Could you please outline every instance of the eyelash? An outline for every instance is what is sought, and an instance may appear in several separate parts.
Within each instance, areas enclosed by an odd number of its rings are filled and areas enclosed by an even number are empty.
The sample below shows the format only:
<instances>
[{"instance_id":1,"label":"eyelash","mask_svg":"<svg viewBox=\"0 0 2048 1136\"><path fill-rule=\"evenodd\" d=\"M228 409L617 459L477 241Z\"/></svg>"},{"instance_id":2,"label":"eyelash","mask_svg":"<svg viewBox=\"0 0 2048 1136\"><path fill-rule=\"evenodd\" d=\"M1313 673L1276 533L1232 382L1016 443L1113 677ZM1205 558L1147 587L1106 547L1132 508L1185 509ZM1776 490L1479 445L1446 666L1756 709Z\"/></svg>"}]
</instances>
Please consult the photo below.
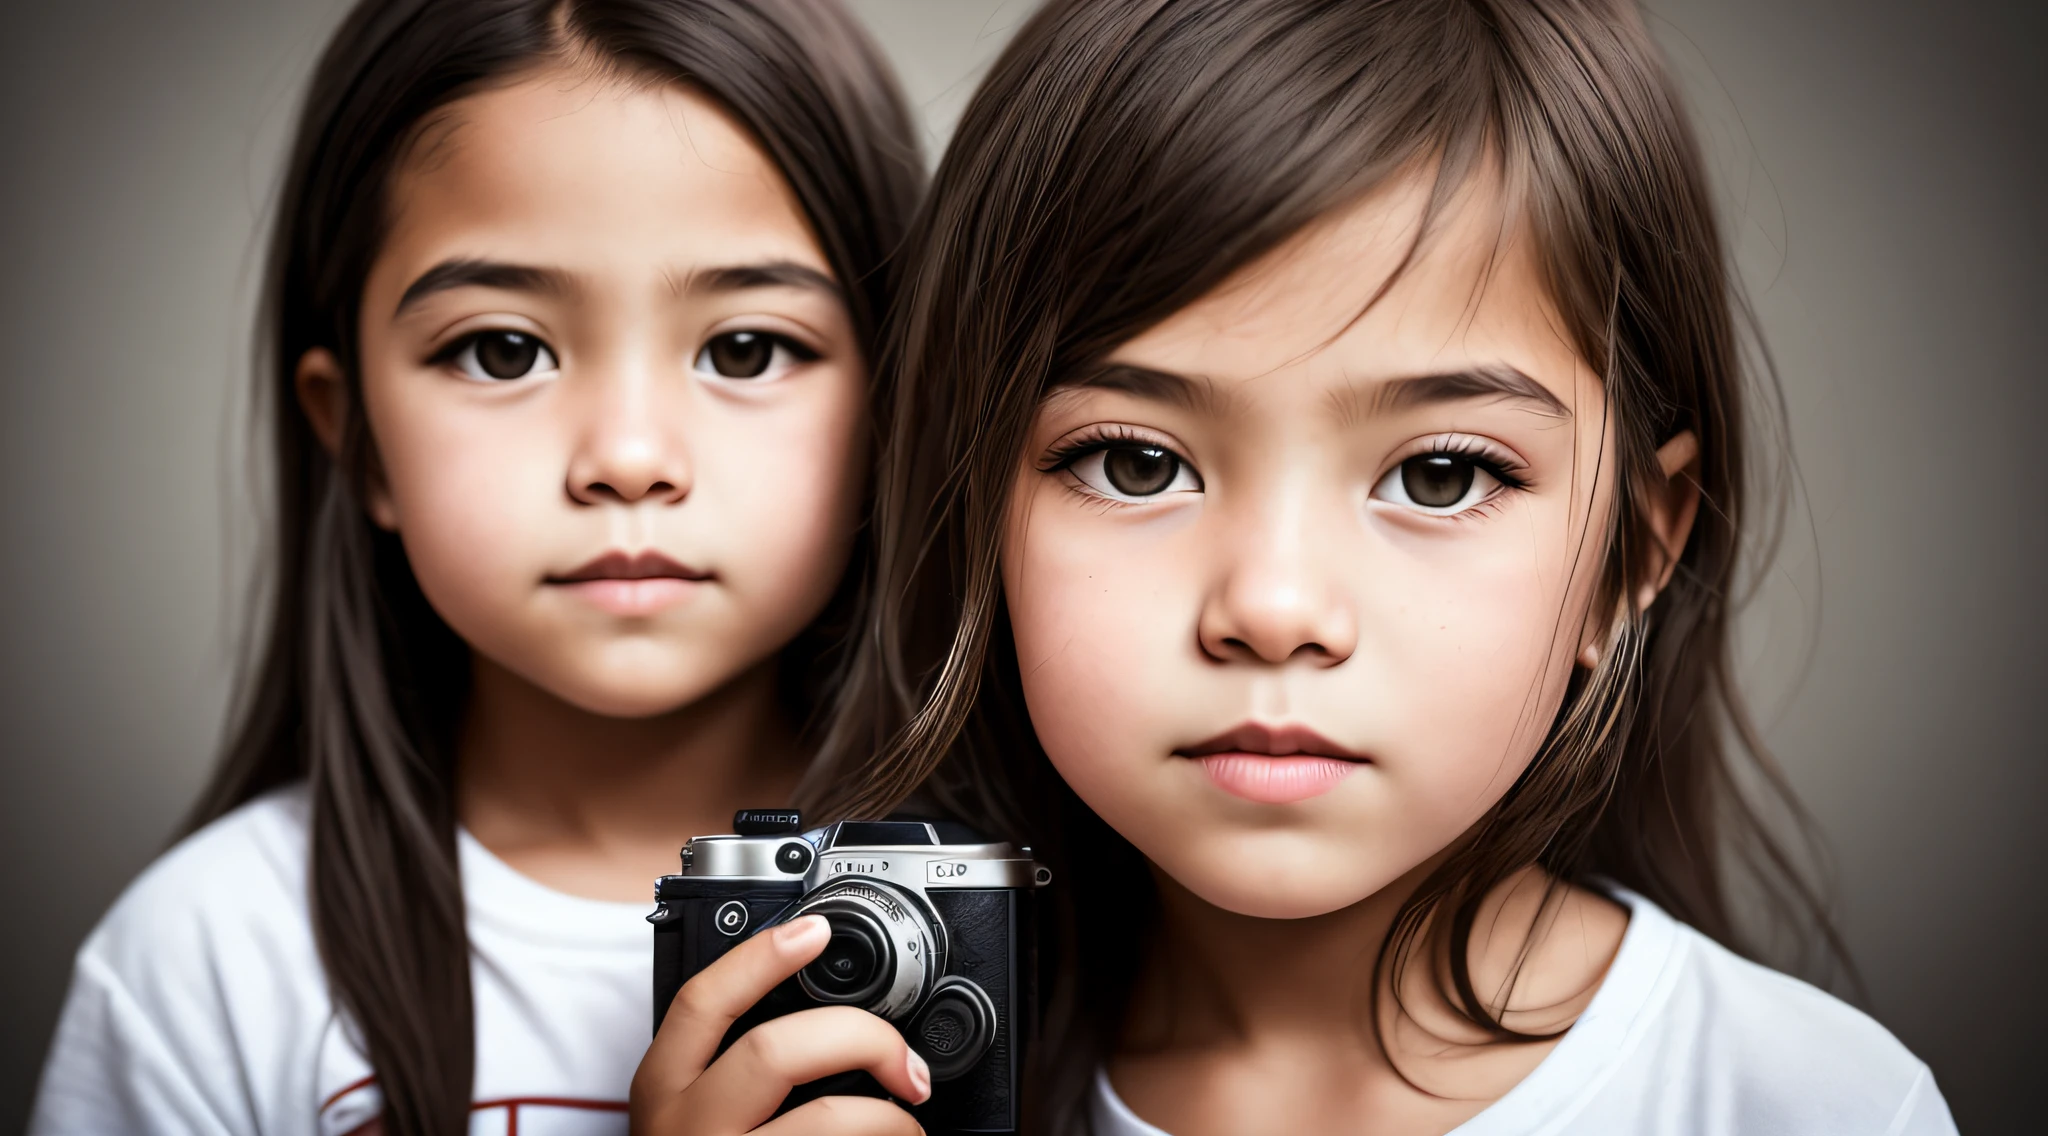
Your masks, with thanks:
<instances>
[{"instance_id":1,"label":"eyelash","mask_svg":"<svg viewBox=\"0 0 2048 1136\"><path fill-rule=\"evenodd\" d=\"M467 348L479 342L487 336L508 334L529 337L552 355L554 349L548 342L532 332L516 327L484 327L464 333L435 350L426 361L430 366L444 366L450 364Z\"/></svg>"},{"instance_id":2,"label":"eyelash","mask_svg":"<svg viewBox=\"0 0 2048 1136\"><path fill-rule=\"evenodd\" d=\"M450 341L434 351L427 361L430 365L443 365L452 361L462 350L480 339L485 335L512 329L487 328L466 333Z\"/></svg>"},{"instance_id":3,"label":"eyelash","mask_svg":"<svg viewBox=\"0 0 2048 1136\"><path fill-rule=\"evenodd\" d=\"M1413 451L1394 463L1382 477L1390 476L1404 464L1413 459L1440 455L1466 460L1495 479L1500 488L1485 499L1456 513L1425 513L1430 519L1455 523L1465 522L1496 514L1507 493L1527 490L1532 483L1526 465L1505 452L1476 438L1445 435L1426 440L1426 448Z\"/></svg>"},{"instance_id":4,"label":"eyelash","mask_svg":"<svg viewBox=\"0 0 2048 1136\"><path fill-rule=\"evenodd\" d=\"M1095 454L1130 446L1162 450L1169 454L1199 482L1200 476L1191 463L1175 449L1159 439L1123 425L1104 425L1096 427L1046 454L1037 467L1042 473L1051 474L1069 470L1077 463ZM1126 508L1149 503L1145 501L1127 501L1103 495L1081 484L1078 474L1068 474L1065 489L1089 504L1104 509Z\"/></svg>"},{"instance_id":5,"label":"eyelash","mask_svg":"<svg viewBox=\"0 0 2048 1136\"><path fill-rule=\"evenodd\" d=\"M1517 490L1526 489L1530 484L1526 466L1504 453L1475 439L1455 437L1432 439L1429 449L1419 450L1404 457L1403 462L1418 457L1440 455L1461 458L1471 462L1495 478L1504 488Z\"/></svg>"},{"instance_id":6,"label":"eyelash","mask_svg":"<svg viewBox=\"0 0 2048 1136\"><path fill-rule=\"evenodd\" d=\"M1069 442L1055 448L1044 457L1038 468L1045 473L1054 473L1066 469L1089 455L1125 445L1141 445L1169 451L1185 465L1186 459L1157 439L1141 434L1129 427L1118 425L1109 425L1096 428Z\"/></svg>"},{"instance_id":7,"label":"eyelash","mask_svg":"<svg viewBox=\"0 0 2048 1136\"><path fill-rule=\"evenodd\" d=\"M1440 519L1454 521L1468 520L1493 513L1506 492L1527 490L1531 484L1526 465L1498 448L1471 437L1442 436L1428 440L1426 447L1407 454L1390 469L1416 458L1440 455L1467 460L1493 478L1501 488L1486 500L1453 514L1439 514ZM1041 472L1051 474L1068 469L1085 457L1121 446L1138 445L1165 450L1192 471L1192 463L1158 439L1122 425L1104 425L1051 450L1037 466ZM1105 507L1123 507L1132 503L1120 501L1070 485L1069 490Z\"/></svg>"},{"instance_id":8,"label":"eyelash","mask_svg":"<svg viewBox=\"0 0 2048 1136\"><path fill-rule=\"evenodd\" d=\"M447 366L460 356L462 352L487 336L495 334L516 334L530 337L552 356L554 348L530 332L511 328L484 328L466 333L435 350L426 360L428 366ZM754 335L770 342L774 348L785 351L799 363L815 362L823 357L822 352L785 333L751 328L738 328L725 331L707 341L698 351L697 356L713 341L735 335Z\"/></svg>"}]
</instances>

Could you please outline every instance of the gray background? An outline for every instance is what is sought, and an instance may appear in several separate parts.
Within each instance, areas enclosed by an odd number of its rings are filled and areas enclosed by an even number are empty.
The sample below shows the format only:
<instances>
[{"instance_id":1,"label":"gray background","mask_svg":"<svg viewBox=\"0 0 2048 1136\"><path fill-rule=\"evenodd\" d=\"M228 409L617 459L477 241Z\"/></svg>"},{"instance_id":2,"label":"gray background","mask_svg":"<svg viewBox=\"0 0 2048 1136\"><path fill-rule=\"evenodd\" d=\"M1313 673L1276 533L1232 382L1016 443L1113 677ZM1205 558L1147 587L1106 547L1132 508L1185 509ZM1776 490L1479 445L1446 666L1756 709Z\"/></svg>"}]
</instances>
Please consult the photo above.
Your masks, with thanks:
<instances>
[{"instance_id":1,"label":"gray background","mask_svg":"<svg viewBox=\"0 0 2048 1136\"><path fill-rule=\"evenodd\" d=\"M1869 1009L1933 1066L1965 1132L2022 1131L2038 1113L2044 980L2048 692L2044 687L2042 367L2048 258L2042 215L2048 27L2042 6L1863 0L1655 0L1654 21L1696 103L1741 262L1781 368L1804 489L1784 551L1744 624L1742 659L1772 742L1835 848L1844 927L1871 986ZM126 881L162 848L213 757L258 534L247 420L248 337L260 236L291 111L305 73L343 5L335 0L10 3L0 53L0 869L0 1129L23 1117L76 944ZM977 76L1029 0L856 0L897 61L937 149Z\"/></svg>"}]
</instances>

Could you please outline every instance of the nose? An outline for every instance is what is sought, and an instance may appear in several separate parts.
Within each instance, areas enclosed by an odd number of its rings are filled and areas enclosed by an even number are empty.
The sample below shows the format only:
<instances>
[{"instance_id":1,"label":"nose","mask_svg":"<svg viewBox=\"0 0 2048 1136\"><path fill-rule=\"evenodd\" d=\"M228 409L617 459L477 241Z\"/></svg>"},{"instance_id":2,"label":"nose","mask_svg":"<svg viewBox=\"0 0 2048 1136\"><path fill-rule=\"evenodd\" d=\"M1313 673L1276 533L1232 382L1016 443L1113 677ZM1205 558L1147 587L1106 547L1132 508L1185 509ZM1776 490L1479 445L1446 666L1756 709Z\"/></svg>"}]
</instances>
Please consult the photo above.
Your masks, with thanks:
<instances>
[{"instance_id":1,"label":"nose","mask_svg":"<svg viewBox=\"0 0 2048 1136\"><path fill-rule=\"evenodd\" d=\"M1216 661L1277 664L1300 660L1319 666L1336 666L1349 658L1358 645L1358 613L1342 578L1339 551L1321 537L1334 526L1316 525L1307 501L1273 503L1226 536L1222 546L1230 550L1225 570L1204 602L1197 631L1203 652Z\"/></svg>"},{"instance_id":2,"label":"nose","mask_svg":"<svg viewBox=\"0 0 2048 1136\"><path fill-rule=\"evenodd\" d=\"M680 425L683 408L676 404L688 389L685 384L660 382L661 376L647 368L624 364L582 374L574 413L581 423L567 474L566 490L571 499L583 505L649 502L678 504L688 496L692 485L692 468Z\"/></svg>"}]
</instances>

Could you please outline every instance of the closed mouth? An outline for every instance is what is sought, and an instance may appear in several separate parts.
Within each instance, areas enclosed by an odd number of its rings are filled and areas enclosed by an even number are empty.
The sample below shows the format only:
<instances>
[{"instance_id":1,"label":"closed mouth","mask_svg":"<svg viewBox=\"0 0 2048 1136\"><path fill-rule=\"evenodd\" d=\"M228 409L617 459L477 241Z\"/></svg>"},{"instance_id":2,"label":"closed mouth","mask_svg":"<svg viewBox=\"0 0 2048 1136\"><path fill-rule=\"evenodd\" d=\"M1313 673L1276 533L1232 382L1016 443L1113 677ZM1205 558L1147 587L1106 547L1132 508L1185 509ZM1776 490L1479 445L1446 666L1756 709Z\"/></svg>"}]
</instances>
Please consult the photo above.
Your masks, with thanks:
<instances>
[{"instance_id":1,"label":"closed mouth","mask_svg":"<svg viewBox=\"0 0 2048 1136\"><path fill-rule=\"evenodd\" d=\"M623 581L665 579L700 581L713 579L715 574L685 565L657 551L649 550L633 553L615 550L605 553L568 573L548 576L545 581L550 584L573 584L609 580Z\"/></svg>"},{"instance_id":2,"label":"closed mouth","mask_svg":"<svg viewBox=\"0 0 2048 1136\"><path fill-rule=\"evenodd\" d=\"M1176 756L1199 758L1225 754L1239 754L1269 757L1307 756L1333 759L1346 762L1369 763L1370 758L1341 746L1305 726L1295 725L1272 726L1254 722L1247 722L1202 742L1174 750Z\"/></svg>"},{"instance_id":3,"label":"closed mouth","mask_svg":"<svg viewBox=\"0 0 2048 1136\"><path fill-rule=\"evenodd\" d=\"M1245 723L1203 742L1174 751L1200 764L1212 785L1244 800L1267 805L1290 805L1327 793L1361 767L1372 763L1368 757L1346 749L1304 726Z\"/></svg>"}]
</instances>

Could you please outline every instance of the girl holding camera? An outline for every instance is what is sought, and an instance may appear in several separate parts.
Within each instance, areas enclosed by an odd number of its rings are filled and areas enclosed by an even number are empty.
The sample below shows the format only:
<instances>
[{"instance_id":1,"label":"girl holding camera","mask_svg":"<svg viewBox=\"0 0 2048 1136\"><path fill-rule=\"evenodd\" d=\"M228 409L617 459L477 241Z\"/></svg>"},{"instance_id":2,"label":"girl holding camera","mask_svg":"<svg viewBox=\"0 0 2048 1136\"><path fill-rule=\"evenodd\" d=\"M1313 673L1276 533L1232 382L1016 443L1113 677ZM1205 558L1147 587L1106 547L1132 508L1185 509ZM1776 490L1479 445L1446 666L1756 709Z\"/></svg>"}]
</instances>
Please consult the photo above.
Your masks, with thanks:
<instances>
[{"instance_id":1,"label":"girl holding camera","mask_svg":"<svg viewBox=\"0 0 2048 1136\"><path fill-rule=\"evenodd\" d=\"M245 682L227 751L184 839L137 880L83 946L30 1128L35 1133L624 1132L630 1078L649 1036L647 894L687 836L724 829L736 807L789 801L816 749L868 555L861 529L872 452L870 371L896 250L924 178L912 127L887 66L848 12L823 0L365 0L346 16L314 73L285 174L263 298L259 379L275 471L271 580L259 655ZM832 1015L799 1023L813 1050L697 1063L703 1079L680 1095L697 1118L736 1131L753 1128L815 1060L868 1066L903 1097L916 1098L917 1061L880 1022ZM875 1130L908 1117L827 1102L775 1131ZM806 922L779 941L803 962L823 944Z\"/></svg>"}]
</instances>

